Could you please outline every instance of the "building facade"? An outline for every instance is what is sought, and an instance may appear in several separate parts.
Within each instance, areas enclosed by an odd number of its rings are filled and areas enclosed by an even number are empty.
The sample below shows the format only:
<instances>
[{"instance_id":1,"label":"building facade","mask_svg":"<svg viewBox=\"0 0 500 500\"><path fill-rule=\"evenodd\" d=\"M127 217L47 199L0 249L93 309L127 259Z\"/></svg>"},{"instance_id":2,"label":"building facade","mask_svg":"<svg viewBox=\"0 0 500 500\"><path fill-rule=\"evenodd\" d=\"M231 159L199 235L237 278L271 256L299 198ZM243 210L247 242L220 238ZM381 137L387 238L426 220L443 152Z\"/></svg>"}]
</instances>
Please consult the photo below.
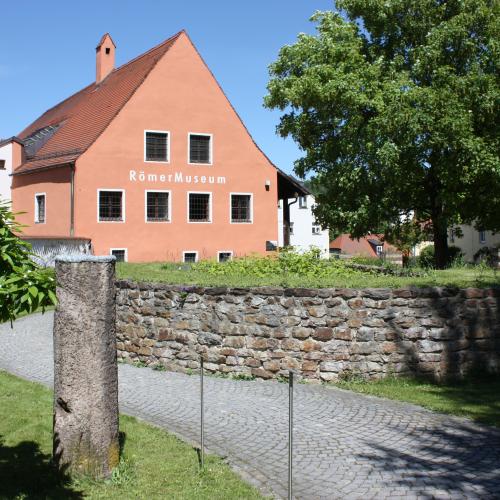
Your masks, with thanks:
<instances>
[{"instance_id":1,"label":"building facade","mask_svg":"<svg viewBox=\"0 0 500 500\"><path fill-rule=\"evenodd\" d=\"M297 251L302 252L308 251L312 248L316 248L320 249L322 258L328 258L329 254L329 233L328 229L323 229L317 223L312 210L316 201L311 194L285 200L280 200L278 207L279 245L284 247L284 240L287 232L282 229L285 225L285 213L284 204L287 203L289 208L289 244L294 247Z\"/></svg>"},{"instance_id":2,"label":"building facade","mask_svg":"<svg viewBox=\"0 0 500 500\"><path fill-rule=\"evenodd\" d=\"M0 140L0 200L4 200L11 201L11 179L14 147L12 138L4 141Z\"/></svg>"},{"instance_id":3,"label":"building facade","mask_svg":"<svg viewBox=\"0 0 500 500\"><path fill-rule=\"evenodd\" d=\"M495 234L490 231L479 231L470 225L460 225L459 228L462 236L458 236L456 231L452 230L449 231L448 241L448 245L460 248L464 258L468 262L474 262L476 255L483 249L490 249L491 252L494 249L500 249L500 233Z\"/></svg>"},{"instance_id":4,"label":"building facade","mask_svg":"<svg viewBox=\"0 0 500 500\"><path fill-rule=\"evenodd\" d=\"M290 185L289 178L276 168L257 146L186 33L182 31L151 50L114 70L115 44L109 35L103 36L96 50L96 81L48 111L22 132L18 138L23 145L23 157L18 165L14 165L12 193L14 210L26 212L19 221L29 226L25 231L27 237L45 239L71 238L90 241L95 254L115 254L118 259L133 261L193 261L209 258L222 260L251 253L264 254L278 244L276 201L297 188Z\"/></svg>"}]
</instances>

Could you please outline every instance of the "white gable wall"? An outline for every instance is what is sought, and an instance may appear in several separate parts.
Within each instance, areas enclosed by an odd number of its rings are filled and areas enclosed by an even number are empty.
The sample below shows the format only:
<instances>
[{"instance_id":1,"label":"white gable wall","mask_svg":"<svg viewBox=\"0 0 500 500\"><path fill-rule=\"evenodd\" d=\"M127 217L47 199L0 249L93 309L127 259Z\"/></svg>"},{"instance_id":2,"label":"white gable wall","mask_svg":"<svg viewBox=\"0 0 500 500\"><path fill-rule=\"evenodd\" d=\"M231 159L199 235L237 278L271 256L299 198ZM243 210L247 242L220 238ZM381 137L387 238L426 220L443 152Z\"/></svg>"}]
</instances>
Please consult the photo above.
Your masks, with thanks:
<instances>
[{"instance_id":1,"label":"white gable wall","mask_svg":"<svg viewBox=\"0 0 500 500\"><path fill-rule=\"evenodd\" d=\"M0 169L0 200L11 200L11 179L10 175L12 172L12 142L0 147L0 160L6 160L5 165L5 170Z\"/></svg>"},{"instance_id":2,"label":"white gable wall","mask_svg":"<svg viewBox=\"0 0 500 500\"><path fill-rule=\"evenodd\" d=\"M302 209L298 200L290 206L290 222L293 223L293 232L290 236L290 244L300 252L309 251L312 247L316 247L320 249L323 258L328 258L329 254L329 233L328 229L320 229L319 234L313 234L313 227L316 223L312 210L316 199L311 195L306 196L306 206ZM279 246L283 246L283 204L284 200L281 200L278 209L278 242ZM293 202L295 199L289 199L288 203Z\"/></svg>"}]
</instances>

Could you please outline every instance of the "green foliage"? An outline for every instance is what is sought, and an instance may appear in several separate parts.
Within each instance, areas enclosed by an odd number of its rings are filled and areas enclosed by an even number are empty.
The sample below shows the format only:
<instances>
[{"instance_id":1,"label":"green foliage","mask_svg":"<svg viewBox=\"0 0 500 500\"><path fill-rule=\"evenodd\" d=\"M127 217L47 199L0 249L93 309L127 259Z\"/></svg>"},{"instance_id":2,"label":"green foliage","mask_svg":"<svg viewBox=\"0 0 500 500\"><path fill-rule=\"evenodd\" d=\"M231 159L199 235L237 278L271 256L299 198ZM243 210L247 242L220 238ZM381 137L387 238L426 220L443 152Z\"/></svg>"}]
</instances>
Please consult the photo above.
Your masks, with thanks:
<instances>
[{"instance_id":1,"label":"green foliage","mask_svg":"<svg viewBox=\"0 0 500 500\"><path fill-rule=\"evenodd\" d=\"M500 377L488 375L472 375L465 380L460 382L436 384L430 381L410 378L398 378L390 376L381 380L373 381L363 380L359 378L341 380L336 385L344 389L355 391L360 393L413 403L435 411L471 418L476 421L500 427Z\"/></svg>"},{"instance_id":2,"label":"green foliage","mask_svg":"<svg viewBox=\"0 0 500 500\"><path fill-rule=\"evenodd\" d=\"M334 230L360 237L383 228L397 227L401 220L416 217L418 224L430 220L440 268L446 259L447 228L457 223L475 223L487 229L500 229L500 105L499 63L500 57L500 2L488 0L470 0L439 2L432 0L337 0L337 12L317 12L312 19L317 25L318 35L300 34L296 43L282 47L277 61L270 66L270 78L265 106L282 111L278 132L284 137L292 136L305 154L294 163L297 175L315 174L314 184L321 186L316 195L317 206L315 213L319 223ZM478 196L489 202L478 204Z\"/></svg>"},{"instance_id":3,"label":"green foliage","mask_svg":"<svg viewBox=\"0 0 500 500\"><path fill-rule=\"evenodd\" d=\"M260 272L259 276L252 273L252 266L242 262L240 267L233 267L233 272L225 270L222 274L218 266L225 266L229 263L210 263L205 266L184 268L174 263L165 264L159 263L117 263L117 275L122 279L130 279L140 282L158 282L178 285L188 290L193 286L223 286L243 288L248 287L269 286L326 288L331 287L346 288L386 287L397 288L407 286L422 286L487 287L500 285L499 276L491 269L479 274L472 268L455 268L443 270L428 269L424 273L412 268L407 274L400 270L397 275L363 271L349 268L349 263L339 259L333 259L320 265L333 267L321 277L315 277L311 272L308 276L286 273L275 267L276 273L271 272L267 274ZM261 269L264 265L269 265L266 257L260 259L266 259L265 263L256 262L256 268ZM240 272L241 268L247 269L247 275ZM256 257L249 257L250 261L255 262ZM204 271L208 268L209 272Z\"/></svg>"},{"instance_id":4,"label":"green foliage","mask_svg":"<svg viewBox=\"0 0 500 500\"><path fill-rule=\"evenodd\" d=\"M41 268L34 263L31 259L30 245L17 237L15 233L19 233L22 228L16 221L7 202L0 200L0 322L11 321L20 315L30 313L41 308L42 312L46 307L56 304L55 283L53 271Z\"/></svg>"},{"instance_id":5,"label":"green foliage","mask_svg":"<svg viewBox=\"0 0 500 500\"><path fill-rule=\"evenodd\" d=\"M354 275L360 272L348 268L338 260L319 259L320 251L316 249L303 253L299 253L286 249L276 255L265 257L258 256L235 259L222 263L211 261L202 261L192 266L194 271L202 272L210 276L254 276L262 278L277 276L282 276L285 281L288 276L296 276L304 278L320 279L335 276L336 277Z\"/></svg>"},{"instance_id":6,"label":"green foliage","mask_svg":"<svg viewBox=\"0 0 500 500\"><path fill-rule=\"evenodd\" d=\"M425 268L432 268L434 265L434 254L435 252L434 245L428 245L421 250L420 254L417 258L417 261L420 267ZM462 253L459 247L453 246L448 247L447 260L447 266L453 266L458 267L463 265L462 258Z\"/></svg>"}]
</instances>

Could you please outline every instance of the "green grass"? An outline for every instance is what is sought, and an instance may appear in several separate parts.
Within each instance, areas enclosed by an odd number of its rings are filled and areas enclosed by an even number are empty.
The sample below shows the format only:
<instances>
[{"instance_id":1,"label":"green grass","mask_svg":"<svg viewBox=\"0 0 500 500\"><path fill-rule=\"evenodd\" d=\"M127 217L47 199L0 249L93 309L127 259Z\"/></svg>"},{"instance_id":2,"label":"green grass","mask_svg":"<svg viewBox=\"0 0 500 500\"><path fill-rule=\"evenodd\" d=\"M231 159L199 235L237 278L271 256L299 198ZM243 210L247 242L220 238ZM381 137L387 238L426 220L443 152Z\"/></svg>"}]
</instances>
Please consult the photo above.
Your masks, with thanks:
<instances>
[{"instance_id":1,"label":"green grass","mask_svg":"<svg viewBox=\"0 0 500 500\"><path fill-rule=\"evenodd\" d=\"M156 282L183 285L246 287L263 286L310 287L334 287L351 288L384 287L395 288L409 286L453 286L462 288L467 287L487 287L500 285L500 272L474 268L459 268L437 271L433 270L426 272L424 276L412 277L404 277L384 275L352 270L341 272L334 276L322 277L307 276L295 274L276 273L265 276L261 276L237 272L233 274L215 275L183 264L145 263L117 263L117 276L137 281Z\"/></svg>"},{"instance_id":2,"label":"green grass","mask_svg":"<svg viewBox=\"0 0 500 500\"><path fill-rule=\"evenodd\" d=\"M413 403L435 411L472 419L478 422L500 427L500 376L473 377L462 382L439 384L415 379L390 377L377 381L352 380L335 383L337 387L365 394Z\"/></svg>"},{"instance_id":3,"label":"green grass","mask_svg":"<svg viewBox=\"0 0 500 500\"><path fill-rule=\"evenodd\" d=\"M257 499L262 497L256 490L246 484L217 457L207 456L204 471L200 473L196 451L172 435L127 416L120 416L120 427L123 446L121 464L114 471L112 478L106 481L94 481L87 478L71 478L54 470L50 463L52 444L52 392L41 385L28 382L0 371L0 498L19 499L31 498L56 499L86 498L103 499L156 499L163 498L188 499Z\"/></svg>"}]
</instances>

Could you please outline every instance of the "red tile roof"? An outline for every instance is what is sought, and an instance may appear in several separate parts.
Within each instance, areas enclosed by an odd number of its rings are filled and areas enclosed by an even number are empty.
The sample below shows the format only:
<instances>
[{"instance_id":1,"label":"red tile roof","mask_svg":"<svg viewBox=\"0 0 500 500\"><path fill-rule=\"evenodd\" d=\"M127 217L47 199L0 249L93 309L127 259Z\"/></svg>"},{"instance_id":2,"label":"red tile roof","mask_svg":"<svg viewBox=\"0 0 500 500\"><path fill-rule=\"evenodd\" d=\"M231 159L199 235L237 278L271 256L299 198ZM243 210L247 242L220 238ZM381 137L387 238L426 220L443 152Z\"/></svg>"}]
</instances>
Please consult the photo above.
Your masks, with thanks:
<instances>
[{"instance_id":1,"label":"red tile roof","mask_svg":"<svg viewBox=\"0 0 500 500\"><path fill-rule=\"evenodd\" d=\"M396 253L398 252L396 248L382 241L382 235L374 234L363 237L358 240L351 238L349 234L342 234L330 243L330 249L340 249L342 253L349 255L377 256L376 249L377 244L384 246L384 251L390 253ZM370 243L371 240L373 244Z\"/></svg>"},{"instance_id":2,"label":"red tile roof","mask_svg":"<svg viewBox=\"0 0 500 500\"><path fill-rule=\"evenodd\" d=\"M39 131L53 125L60 125L50 139L31 157L15 170L14 175L22 174L70 163L77 159L83 152L87 150L106 128L142 83L161 57L170 49L182 32L179 32L159 45L118 68L113 70L100 84L93 83L47 111L18 135L23 141Z\"/></svg>"}]
</instances>

